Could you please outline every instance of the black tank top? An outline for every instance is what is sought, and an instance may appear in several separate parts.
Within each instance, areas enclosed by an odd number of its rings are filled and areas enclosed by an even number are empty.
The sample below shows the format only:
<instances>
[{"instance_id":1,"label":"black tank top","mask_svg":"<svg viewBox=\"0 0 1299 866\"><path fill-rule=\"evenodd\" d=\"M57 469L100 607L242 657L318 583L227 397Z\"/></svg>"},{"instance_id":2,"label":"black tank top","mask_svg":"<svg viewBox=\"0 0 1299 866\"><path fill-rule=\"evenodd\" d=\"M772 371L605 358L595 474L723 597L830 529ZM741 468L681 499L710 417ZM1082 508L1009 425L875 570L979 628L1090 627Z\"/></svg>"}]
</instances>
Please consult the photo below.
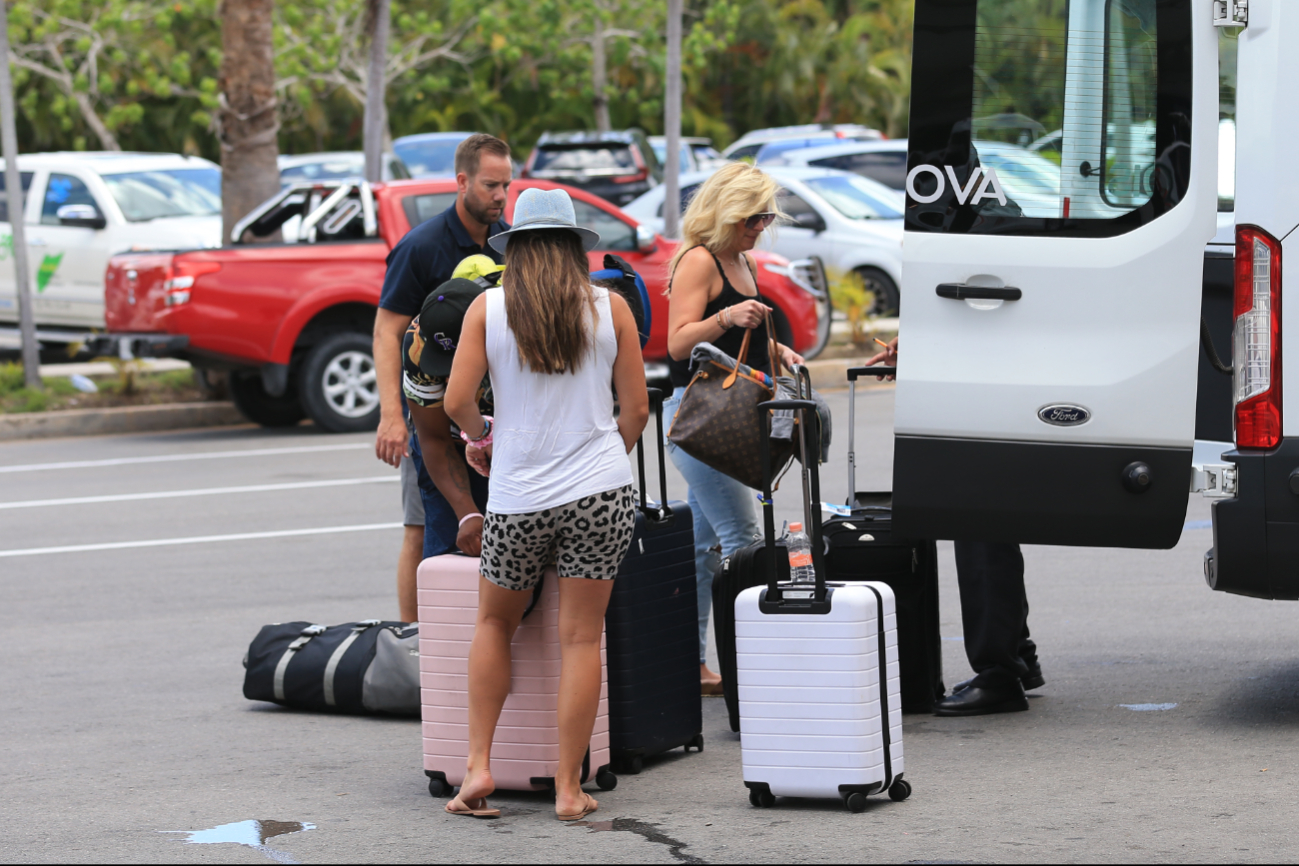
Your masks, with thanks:
<instances>
[{"instance_id":1,"label":"black tank top","mask_svg":"<svg viewBox=\"0 0 1299 866\"><path fill-rule=\"evenodd\" d=\"M761 295L749 296L738 291L729 280L719 260L709 251L723 280L723 288L717 297L706 305L701 321L709 320L724 308L749 300L758 300L771 306ZM770 364L766 329L764 325L756 329L751 337L746 363L751 367L770 373ZM720 350L733 357L738 357L745 329L737 326L726 331L712 342ZM687 386L692 378L689 359L679 360L669 358L670 378L674 388ZM756 274L754 280L756 287Z\"/></svg>"}]
</instances>

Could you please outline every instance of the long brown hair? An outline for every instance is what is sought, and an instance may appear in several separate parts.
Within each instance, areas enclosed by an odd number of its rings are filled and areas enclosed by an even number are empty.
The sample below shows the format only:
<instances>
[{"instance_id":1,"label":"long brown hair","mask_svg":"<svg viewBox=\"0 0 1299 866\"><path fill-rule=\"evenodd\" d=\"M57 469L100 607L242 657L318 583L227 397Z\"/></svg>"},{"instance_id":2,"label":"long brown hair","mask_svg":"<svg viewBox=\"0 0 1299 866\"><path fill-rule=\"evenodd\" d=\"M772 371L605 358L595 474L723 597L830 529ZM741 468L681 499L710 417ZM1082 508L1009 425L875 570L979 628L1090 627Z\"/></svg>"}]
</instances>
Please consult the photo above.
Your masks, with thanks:
<instances>
[{"instance_id":1,"label":"long brown hair","mask_svg":"<svg viewBox=\"0 0 1299 866\"><path fill-rule=\"evenodd\" d=\"M591 348L593 328L588 326L585 311L590 310L592 326L597 318L594 295L589 276L587 258L577 235L572 231L540 229L513 235L507 244L502 282L509 325L514 334L521 359L533 372L546 373L575 372Z\"/></svg>"}]
</instances>

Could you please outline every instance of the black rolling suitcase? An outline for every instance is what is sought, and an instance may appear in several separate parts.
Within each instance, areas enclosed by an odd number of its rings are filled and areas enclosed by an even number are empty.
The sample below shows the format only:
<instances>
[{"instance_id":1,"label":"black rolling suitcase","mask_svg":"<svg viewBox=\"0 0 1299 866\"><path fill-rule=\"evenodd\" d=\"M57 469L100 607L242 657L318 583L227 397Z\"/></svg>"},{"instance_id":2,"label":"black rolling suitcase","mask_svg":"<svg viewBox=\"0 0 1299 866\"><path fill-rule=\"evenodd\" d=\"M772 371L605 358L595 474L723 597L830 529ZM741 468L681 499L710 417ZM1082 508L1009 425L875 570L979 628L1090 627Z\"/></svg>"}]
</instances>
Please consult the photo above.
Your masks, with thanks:
<instances>
[{"instance_id":1,"label":"black rolling suitcase","mask_svg":"<svg viewBox=\"0 0 1299 866\"><path fill-rule=\"evenodd\" d=\"M611 758L620 772L639 773L644 758L681 746L703 749L702 717L698 679L698 616L692 512L684 501L667 502L661 391L649 390L657 419L660 502L647 501L643 437L637 449L640 497L635 532L630 549L619 570L606 615L606 647Z\"/></svg>"},{"instance_id":2,"label":"black rolling suitcase","mask_svg":"<svg viewBox=\"0 0 1299 866\"><path fill-rule=\"evenodd\" d=\"M855 385L858 377L880 375L881 367L849 369L848 501L850 515L837 515L823 524L823 534L826 540L828 577L830 581L868 580L886 583L893 589L896 598L902 709L908 713L929 713L946 692L943 684L936 543L898 538L892 529L891 492L859 492L855 484ZM892 374L893 368L882 368Z\"/></svg>"},{"instance_id":3,"label":"black rolling suitcase","mask_svg":"<svg viewBox=\"0 0 1299 866\"><path fill-rule=\"evenodd\" d=\"M855 486L855 384L858 376L893 374L894 368L873 367L849 369L849 482L851 514L824 521L822 531L826 547L825 563L829 582L879 580L895 590L902 708L905 713L929 713L945 692L942 674L939 621L936 543L898 539L892 532L891 493L857 493ZM734 599L745 589L767 583L767 565L761 540L725 559L713 583L714 628L731 729L739 732L740 721L735 658ZM778 580L788 580L788 562L783 545L778 541ZM819 489L813 492L814 501L820 501Z\"/></svg>"}]
</instances>

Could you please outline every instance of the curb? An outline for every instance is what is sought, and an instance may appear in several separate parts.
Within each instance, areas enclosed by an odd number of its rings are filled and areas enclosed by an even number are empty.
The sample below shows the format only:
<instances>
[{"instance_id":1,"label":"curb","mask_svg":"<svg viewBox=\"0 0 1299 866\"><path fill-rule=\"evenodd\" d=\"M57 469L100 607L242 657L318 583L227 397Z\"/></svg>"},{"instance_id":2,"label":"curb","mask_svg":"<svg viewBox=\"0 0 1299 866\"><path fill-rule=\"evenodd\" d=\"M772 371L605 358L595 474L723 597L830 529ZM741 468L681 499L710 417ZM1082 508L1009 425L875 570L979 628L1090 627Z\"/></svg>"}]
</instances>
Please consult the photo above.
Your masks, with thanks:
<instances>
[{"instance_id":1,"label":"curb","mask_svg":"<svg viewBox=\"0 0 1299 866\"><path fill-rule=\"evenodd\" d=\"M0 415L0 441L61 437L117 434L162 431L249 423L230 402L205 402L94 409L86 409Z\"/></svg>"}]
</instances>

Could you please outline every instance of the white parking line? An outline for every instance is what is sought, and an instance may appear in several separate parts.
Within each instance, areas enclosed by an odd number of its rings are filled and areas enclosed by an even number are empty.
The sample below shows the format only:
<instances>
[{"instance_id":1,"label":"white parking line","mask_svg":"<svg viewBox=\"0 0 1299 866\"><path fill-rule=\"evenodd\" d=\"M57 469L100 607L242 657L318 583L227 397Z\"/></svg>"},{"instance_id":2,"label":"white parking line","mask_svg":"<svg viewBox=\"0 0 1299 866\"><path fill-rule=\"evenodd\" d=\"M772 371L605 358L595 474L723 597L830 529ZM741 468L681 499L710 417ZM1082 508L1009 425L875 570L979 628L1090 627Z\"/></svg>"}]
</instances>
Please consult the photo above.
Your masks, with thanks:
<instances>
[{"instance_id":1,"label":"white parking line","mask_svg":"<svg viewBox=\"0 0 1299 866\"><path fill-rule=\"evenodd\" d=\"M289 530L233 534L92 544L8 550L0 550L0 558L66 553L194 544L342 533L401 528L401 523L382 523Z\"/></svg>"},{"instance_id":2,"label":"white parking line","mask_svg":"<svg viewBox=\"0 0 1299 866\"><path fill-rule=\"evenodd\" d=\"M98 467L136 464L189 461L194 460L265 456L288 454L328 452L355 449L373 449L372 443L363 442L329 445L241 450L214 452L201 452L81 461L35 464L22 464L0 467L0 473L9 473Z\"/></svg>"},{"instance_id":3,"label":"white parking line","mask_svg":"<svg viewBox=\"0 0 1299 866\"><path fill-rule=\"evenodd\" d=\"M400 481L400 475L390 475L359 478L227 487L94 496L9 502L0 502L0 510L26 508L162 499L214 495L263 492L319 488Z\"/></svg>"}]
</instances>

